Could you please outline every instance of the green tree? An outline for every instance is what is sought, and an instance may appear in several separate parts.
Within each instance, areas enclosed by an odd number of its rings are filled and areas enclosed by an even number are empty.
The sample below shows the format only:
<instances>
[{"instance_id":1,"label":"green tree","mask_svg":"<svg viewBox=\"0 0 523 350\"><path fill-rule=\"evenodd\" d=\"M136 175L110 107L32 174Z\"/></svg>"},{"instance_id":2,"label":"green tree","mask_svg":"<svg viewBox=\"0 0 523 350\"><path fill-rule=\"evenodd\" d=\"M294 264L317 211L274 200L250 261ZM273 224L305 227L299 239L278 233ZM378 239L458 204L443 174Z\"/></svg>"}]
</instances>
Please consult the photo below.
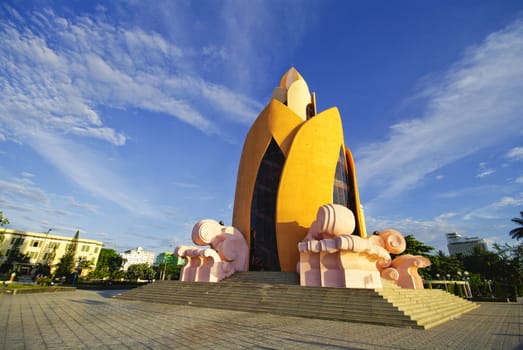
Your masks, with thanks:
<instances>
[{"instance_id":1,"label":"green tree","mask_svg":"<svg viewBox=\"0 0 523 350\"><path fill-rule=\"evenodd\" d=\"M70 244L67 245L66 250L64 254L61 258L56 271L55 275L60 277L64 276L70 278L72 273L75 266L75 260L74 260L78 243L79 235L79 230L77 230Z\"/></svg>"},{"instance_id":2,"label":"green tree","mask_svg":"<svg viewBox=\"0 0 523 350\"><path fill-rule=\"evenodd\" d=\"M114 249L102 248L100 252L96 267L96 269L88 276L91 278L117 278L116 274L121 268L122 259L117 253Z\"/></svg>"},{"instance_id":3,"label":"green tree","mask_svg":"<svg viewBox=\"0 0 523 350\"><path fill-rule=\"evenodd\" d=\"M8 219L9 218L4 217L3 213L4 212L0 211L0 228L1 226L0 233L0 242L2 242L4 238L4 234L5 230L4 226L10 223ZM2 255L0 251L0 256Z\"/></svg>"},{"instance_id":4,"label":"green tree","mask_svg":"<svg viewBox=\"0 0 523 350\"><path fill-rule=\"evenodd\" d=\"M406 254L419 255L423 256L428 257L430 253L431 252L435 250L433 247L427 245L422 242L417 240L413 235L407 235L406 237L405 235L406 246L406 250L401 254Z\"/></svg>"},{"instance_id":5,"label":"green tree","mask_svg":"<svg viewBox=\"0 0 523 350\"><path fill-rule=\"evenodd\" d=\"M154 277L154 272L152 268L147 264L143 263L144 264L136 264L129 266L129 267L126 274L126 278L133 280L140 279L145 280L150 279L153 275Z\"/></svg>"},{"instance_id":6,"label":"green tree","mask_svg":"<svg viewBox=\"0 0 523 350\"><path fill-rule=\"evenodd\" d=\"M459 272L464 272L464 267L462 261L458 257L454 256L450 256L446 255L443 251L440 250L434 255L427 256L431 262L431 264L428 268L420 270L427 278L434 279L453 279L457 277Z\"/></svg>"},{"instance_id":7,"label":"green tree","mask_svg":"<svg viewBox=\"0 0 523 350\"><path fill-rule=\"evenodd\" d=\"M511 230L509 233L513 239L519 240L519 239L523 238L523 210L520 214L521 218L514 218L510 221L516 222L515 223L519 224L519 227L517 227Z\"/></svg>"},{"instance_id":8,"label":"green tree","mask_svg":"<svg viewBox=\"0 0 523 350\"><path fill-rule=\"evenodd\" d=\"M4 273L15 270L15 264L18 263L29 263L30 259L30 257L21 253L18 247L13 246L9 251L6 258L4 262L0 268L0 273Z\"/></svg>"},{"instance_id":9,"label":"green tree","mask_svg":"<svg viewBox=\"0 0 523 350\"><path fill-rule=\"evenodd\" d=\"M514 299L522 295L523 295L523 243L515 246L506 243L503 245L494 244L494 248L499 257L498 265L495 270L502 271L497 278L494 279L494 283L497 284L497 289L499 289L506 294L502 297L509 297Z\"/></svg>"},{"instance_id":10,"label":"green tree","mask_svg":"<svg viewBox=\"0 0 523 350\"><path fill-rule=\"evenodd\" d=\"M6 217L4 217L4 215L2 211L0 211L0 227L2 227L2 228L6 225L10 223L8 218Z\"/></svg>"},{"instance_id":11,"label":"green tree","mask_svg":"<svg viewBox=\"0 0 523 350\"><path fill-rule=\"evenodd\" d=\"M177 280L179 279L180 271L183 266L184 265L179 265L171 263L162 263L154 267L155 273L156 278L159 279Z\"/></svg>"}]
</instances>

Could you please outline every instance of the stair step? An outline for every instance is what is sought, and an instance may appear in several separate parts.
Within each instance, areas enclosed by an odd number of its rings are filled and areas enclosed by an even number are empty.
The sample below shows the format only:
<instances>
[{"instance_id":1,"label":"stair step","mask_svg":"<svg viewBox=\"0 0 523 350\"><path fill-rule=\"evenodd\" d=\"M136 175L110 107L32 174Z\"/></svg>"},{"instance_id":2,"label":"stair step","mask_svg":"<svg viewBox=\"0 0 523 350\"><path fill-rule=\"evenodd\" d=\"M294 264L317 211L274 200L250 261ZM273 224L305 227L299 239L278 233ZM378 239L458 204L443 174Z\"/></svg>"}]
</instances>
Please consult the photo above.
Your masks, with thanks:
<instances>
[{"instance_id":1,"label":"stair step","mask_svg":"<svg viewBox=\"0 0 523 350\"><path fill-rule=\"evenodd\" d=\"M204 283L169 281L158 281L116 296L121 299L225 309L241 311L260 312L294 316L345 321L427 329L457 317L479 306L440 290L417 290L403 289L387 282L383 282L383 288L378 290L336 288L300 287L298 275L294 273L264 272L245 272L238 273L219 283Z\"/></svg>"}]
</instances>

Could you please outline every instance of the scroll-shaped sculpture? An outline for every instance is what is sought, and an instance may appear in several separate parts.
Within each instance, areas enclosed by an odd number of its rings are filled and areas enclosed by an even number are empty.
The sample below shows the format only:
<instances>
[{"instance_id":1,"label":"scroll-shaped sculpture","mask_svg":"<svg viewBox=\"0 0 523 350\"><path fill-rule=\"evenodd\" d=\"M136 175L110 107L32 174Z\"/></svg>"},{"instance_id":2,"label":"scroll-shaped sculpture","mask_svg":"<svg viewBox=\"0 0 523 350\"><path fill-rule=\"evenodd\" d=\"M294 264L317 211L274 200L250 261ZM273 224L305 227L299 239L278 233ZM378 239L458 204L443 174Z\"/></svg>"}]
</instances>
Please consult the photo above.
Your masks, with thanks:
<instances>
[{"instance_id":1,"label":"scroll-shaped sculpture","mask_svg":"<svg viewBox=\"0 0 523 350\"><path fill-rule=\"evenodd\" d=\"M423 289L423 281L418 273L418 269L428 267L431 263L429 259L421 256L415 256L408 254L407 254L396 257L393 261L386 265L377 264L378 269L382 278L389 280L403 288L419 289ZM379 236L373 236L368 238L375 240L388 251L393 254L401 254L406 248L406 243L404 238L398 231L392 230L385 230L380 233Z\"/></svg>"},{"instance_id":2,"label":"scroll-shaped sculpture","mask_svg":"<svg viewBox=\"0 0 523 350\"><path fill-rule=\"evenodd\" d=\"M178 246L175 250L175 255L186 258L186 262L180 273L180 281L201 282L217 282L229 276L238 271L246 271L248 260L248 247L244 237L241 232L231 226L226 227L211 219L200 220L193 228L192 233L192 239L194 243L200 246L210 245L212 248L201 248L185 246Z\"/></svg>"},{"instance_id":3,"label":"scroll-shaped sculpture","mask_svg":"<svg viewBox=\"0 0 523 350\"><path fill-rule=\"evenodd\" d=\"M317 218L312 224L304 240L297 245L300 253L300 261L297 267L300 274L300 285L305 286L312 286L358 288L382 288L381 277L388 279L406 288L424 288L421 279L417 273L417 268L431 265L427 258L420 257L405 258L399 257L392 261L390 253L397 254L402 253L406 248L406 241L399 231L391 230L385 230L379 234L364 238L351 234L355 226L354 216L350 210L342 205L328 204L318 208Z\"/></svg>"},{"instance_id":4,"label":"scroll-shaped sculpture","mask_svg":"<svg viewBox=\"0 0 523 350\"><path fill-rule=\"evenodd\" d=\"M297 245L300 253L300 260L298 268L300 273L300 285L305 286L312 286L358 288L382 288L380 273L375 264L386 265L390 264L391 258L383 243L377 244L376 240L366 239L355 235L351 235L355 227L355 219L353 213L347 208L341 205L333 204L327 204L318 209L317 217L304 240Z\"/></svg>"},{"instance_id":5,"label":"scroll-shaped sculpture","mask_svg":"<svg viewBox=\"0 0 523 350\"><path fill-rule=\"evenodd\" d=\"M408 254L396 257L392 262L392 266L398 271L399 276L397 282L397 284L404 288L423 289L423 282L422 278L418 275L418 269L427 267L431 264L430 260L422 256L415 256Z\"/></svg>"}]
</instances>

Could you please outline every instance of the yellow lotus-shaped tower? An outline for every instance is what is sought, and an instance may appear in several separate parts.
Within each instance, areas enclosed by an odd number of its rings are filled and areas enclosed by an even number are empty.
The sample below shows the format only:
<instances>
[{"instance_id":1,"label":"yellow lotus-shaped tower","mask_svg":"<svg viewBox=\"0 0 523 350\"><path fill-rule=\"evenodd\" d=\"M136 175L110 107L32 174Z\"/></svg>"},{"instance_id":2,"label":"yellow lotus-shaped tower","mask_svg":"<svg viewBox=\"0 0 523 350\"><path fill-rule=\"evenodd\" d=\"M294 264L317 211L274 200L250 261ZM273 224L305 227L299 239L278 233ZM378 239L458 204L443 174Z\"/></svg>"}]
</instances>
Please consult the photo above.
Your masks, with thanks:
<instances>
[{"instance_id":1,"label":"yellow lotus-shaped tower","mask_svg":"<svg viewBox=\"0 0 523 350\"><path fill-rule=\"evenodd\" d=\"M357 219L354 233L362 237L366 236L364 220L360 204L353 159L349 149L345 147L342 124L338 109L334 107L320 113L316 112L315 95L310 93L306 82L295 69L291 68L282 78L279 86L275 88L271 101L259 115L247 135L239 166L232 224L244 234L250 250L249 270L296 271L296 265L299 260L298 244L305 236L309 227L315 219L319 207L327 203L341 204L351 209Z\"/></svg>"}]
</instances>

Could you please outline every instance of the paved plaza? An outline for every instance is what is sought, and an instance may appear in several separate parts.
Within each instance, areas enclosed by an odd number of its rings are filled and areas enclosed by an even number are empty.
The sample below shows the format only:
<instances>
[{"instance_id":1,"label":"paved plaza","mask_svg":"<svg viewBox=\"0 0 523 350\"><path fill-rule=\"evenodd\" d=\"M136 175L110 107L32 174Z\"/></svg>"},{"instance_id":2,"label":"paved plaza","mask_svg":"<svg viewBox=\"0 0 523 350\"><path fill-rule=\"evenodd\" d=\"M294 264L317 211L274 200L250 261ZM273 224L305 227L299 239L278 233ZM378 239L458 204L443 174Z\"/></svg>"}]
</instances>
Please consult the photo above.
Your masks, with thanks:
<instances>
[{"instance_id":1,"label":"paved plaza","mask_svg":"<svg viewBox=\"0 0 523 350\"><path fill-rule=\"evenodd\" d=\"M70 292L16 295L0 295L0 349L238 349L474 349L515 349L522 348L523 305L512 303L482 303L481 307L456 319L427 331L411 329L311 319L265 314L129 301L112 298L117 291L87 291L79 290Z\"/></svg>"}]
</instances>

